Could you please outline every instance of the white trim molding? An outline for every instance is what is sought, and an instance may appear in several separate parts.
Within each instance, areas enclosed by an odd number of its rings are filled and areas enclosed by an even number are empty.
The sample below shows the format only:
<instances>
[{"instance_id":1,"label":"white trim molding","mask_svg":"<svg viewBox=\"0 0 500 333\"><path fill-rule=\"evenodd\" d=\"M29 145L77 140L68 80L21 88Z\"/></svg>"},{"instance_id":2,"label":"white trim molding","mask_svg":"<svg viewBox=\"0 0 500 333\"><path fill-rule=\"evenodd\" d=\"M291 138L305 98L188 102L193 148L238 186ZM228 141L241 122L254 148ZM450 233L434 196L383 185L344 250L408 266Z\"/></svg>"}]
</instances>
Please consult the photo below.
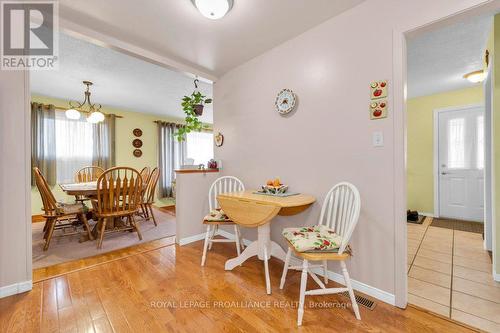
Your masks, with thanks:
<instances>
[{"instance_id":1,"label":"white trim molding","mask_svg":"<svg viewBox=\"0 0 500 333\"><path fill-rule=\"evenodd\" d=\"M181 246L182 246L198 241L203 240L205 237L205 233L200 233L202 234L198 234L184 238L178 240L176 236L176 243Z\"/></svg>"},{"instance_id":2,"label":"white trim molding","mask_svg":"<svg viewBox=\"0 0 500 333\"><path fill-rule=\"evenodd\" d=\"M495 271L497 270L493 270L493 279L498 282L500 282L500 274Z\"/></svg>"},{"instance_id":3,"label":"white trim molding","mask_svg":"<svg viewBox=\"0 0 500 333\"><path fill-rule=\"evenodd\" d=\"M32 280L28 280L30 281L25 281L2 287L0 287L0 298L2 298L29 291L32 290Z\"/></svg>"},{"instance_id":4,"label":"white trim molding","mask_svg":"<svg viewBox=\"0 0 500 333\"><path fill-rule=\"evenodd\" d=\"M355 280L351 278L351 283L354 290L358 291L375 298L381 301L389 304L395 306L395 295L389 293L380 289L371 286L359 281ZM328 270L327 273L329 279L338 283L345 285L344 277L341 274ZM229 239L234 239L235 236L232 233L219 229L218 234ZM322 269L312 269L317 275L324 276ZM247 239L243 239L244 244L247 246L253 242ZM296 258L293 259L297 260Z\"/></svg>"},{"instance_id":5,"label":"white trim molding","mask_svg":"<svg viewBox=\"0 0 500 333\"><path fill-rule=\"evenodd\" d=\"M435 213L423 212L419 212L420 215L428 217L433 217L431 218L437 217L433 214Z\"/></svg>"},{"instance_id":6,"label":"white trim molding","mask_svg":"<svg viewBox=\"0 0 500 333\"><path fill-rule=\"evenodd\" d=\"M381 301L389 304L395 306L395 295L382 290L351 278L351 282L353 289L377 299ZM327 269L327 274L329 279L334 281L342 285L345 285L345 283L343 275L332 271ZM316 268L312 270L316 275L324 276L322 268Z\"/></svg>"},{"instance_id":7,"label":"white trim molding","mask_svg":"<svg viewBox=\"0 0 500 333\"><path fill-rule=\"evenodd\" d=\"M231 233L224 230L219 229L217 234L224 237L228 239L235 239L235 235ZM247 239L243 239L243 242L245 246L248 246L253 242Z\"/></svg>"}]
</instances>

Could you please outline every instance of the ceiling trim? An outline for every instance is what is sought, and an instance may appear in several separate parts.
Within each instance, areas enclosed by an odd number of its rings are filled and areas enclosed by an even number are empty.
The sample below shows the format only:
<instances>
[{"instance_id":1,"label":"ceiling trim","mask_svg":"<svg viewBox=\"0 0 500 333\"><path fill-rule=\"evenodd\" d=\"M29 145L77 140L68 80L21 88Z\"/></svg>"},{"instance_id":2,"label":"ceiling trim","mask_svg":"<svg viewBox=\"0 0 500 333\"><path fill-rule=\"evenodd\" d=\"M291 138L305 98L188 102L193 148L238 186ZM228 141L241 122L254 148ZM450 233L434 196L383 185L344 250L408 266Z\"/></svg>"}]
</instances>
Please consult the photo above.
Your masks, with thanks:
<instances>
[{"instance_id":1,"label":"ceiling trim","mask_svg":"<svg viewBox=\"0 0 500 333\"><path fill-rule=\"evenodd\" d=\"M110 36L106 35L84 26L72 22L60 17L59 20L59 27L60 31L73 37L78 38L105 48L109 48L165 68L182 73L191 78L198 76L199 80L211 84L219 78L211 73L205 71L158 54L145 49Z\"/></svg>"}]
</instances>

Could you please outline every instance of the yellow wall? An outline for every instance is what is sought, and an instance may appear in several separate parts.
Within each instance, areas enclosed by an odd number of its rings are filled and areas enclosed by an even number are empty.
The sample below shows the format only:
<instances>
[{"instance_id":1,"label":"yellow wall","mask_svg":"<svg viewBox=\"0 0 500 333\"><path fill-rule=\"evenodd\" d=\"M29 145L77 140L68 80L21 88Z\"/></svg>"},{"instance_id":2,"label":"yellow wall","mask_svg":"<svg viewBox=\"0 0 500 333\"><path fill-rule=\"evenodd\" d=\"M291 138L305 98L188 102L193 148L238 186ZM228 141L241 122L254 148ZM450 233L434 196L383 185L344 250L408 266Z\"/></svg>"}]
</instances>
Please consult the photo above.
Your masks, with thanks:
<instances>
[{"instance_id":1,"label":"yellow wall","mask_svg":"<svg viewBox=\"0 0 500 333\"><path fill-rule=\"evenodd\" d=\"M426 213L434 213L434 197L433 154L433 113L435 109L456 106L461 106L479 103L483 103L483 92L482 85L479 84L475 87L409 99L407 105L407 171L408 209L416 210Z\"/></svg>"},{"instance_id":2,"label":"yellow wall","mask_svg":"<svg viewBox=\"0 0 500 333\"><path fill-rule=\"evenodd\" d=\"M178 122L181 120L174 118L160 117L156 115L126 111L110 108L102 108L103 113L111 113L124 117L116 119L116 165L133 167L139 170L146 166L155 167L158 165L157 158L158 151L157 128L154 122L156 120L174 121ZM138 158L134 157L132 153L134 149L131 141L135 138L132 132L134 128L140 128L143 132L141 139L143 143L142 151L143 155ZM68 101L40 96L33 95L31 101L47 104L52 104L58 106L67 106ZM41 214L42 202L35 186L32 190L32 214ZM74 197L67 197L56 184L53 190L56 199L69 202L74 201ZM166 199L162 199L157 201L157 205L167 205L172 203L172 200Z\"/></svg>"}]
</instances>

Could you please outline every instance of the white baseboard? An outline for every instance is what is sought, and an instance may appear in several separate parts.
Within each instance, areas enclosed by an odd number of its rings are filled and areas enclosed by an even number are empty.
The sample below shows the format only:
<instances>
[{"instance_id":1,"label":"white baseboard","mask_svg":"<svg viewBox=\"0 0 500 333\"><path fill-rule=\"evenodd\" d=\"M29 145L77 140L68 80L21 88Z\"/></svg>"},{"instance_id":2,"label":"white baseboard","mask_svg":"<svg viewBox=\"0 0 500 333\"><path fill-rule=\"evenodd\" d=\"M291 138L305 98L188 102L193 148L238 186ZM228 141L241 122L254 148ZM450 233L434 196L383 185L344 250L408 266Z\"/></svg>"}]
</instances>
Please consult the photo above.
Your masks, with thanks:
<instances>
[{"instance_id":1,"label":"white baseboard","mask_svg":"<svg viewBox=\"0 0 500 333\"><path fill-rule=\"evenodd\" d=\"M364 283L358 281L351 278L351 281L353 289L375 298L379 300L389 304L395 306L395 295L389 293L380 289L370 286ZM344 278L341 274L328 270L327 273L330 280L334 281L343 285L345 284ZM218 234L222 236L230 239L234 239L234 234L228 232L223 230L219 230ZM316 274L323 276L323 269L312 269ZM252 241L246 239L242 240L247 247Z\"/></svg>"},{"instance_id":2,"label":"white baseboard","mask_svg":"<svg viewBox=\"0 0 500 333\"><path fill-rule=\"evenodd\" d=\"M231 233L224 230L219 229L217 234L224 237L228 239L233 239L235 238L234 234ZM243 242L245 246L249 246L252 242L252 241L245 239L243 239Z\"/></svg>"},{"instance_id":3,"label":"white baseboard","mask_svg":"<svg viewBox=\"0 0 500 333\"><path fill-rule=\"evenodd\" d=\"M493 279L496 281L500 282L500 274L495 271L497 270L494 270L493 273Z\"/></svg>"},{"instance_id":4,"label":"white baseboard","mask_svg":"<svg viewBox=\"0 0 500 333\"><path fill-rule=\"evenodd\" d=\"M433 217L433 218L435 217L433 213L423 212L419 212L419 214L427 217Z\"/></svg>"},{"instance_id":5,"label":"white baseboard","mask_svg":"<svg viewBox=\"0 0 500 333\"><path fill-rule=\"evenodd\" d=\"M380 289L373 287L362 282L360 282L351 278L351 283L354 290L361 292L372 297L389 304L395 306L395 295L389 293ZM341 274L328 270L327 273L329 279L334 281L340 284L345 285L344 277ZM322 269L318 268L312 270L313 272L320 276L324 276Z\"/></svg>"},{"instance_id":6,"label":"white baseboard","mask_svg":"<svg viewBox=\"0 0 500 333\"><path fill-rule=\"evenodd\" d=\"M29 281L25 281L2 287L0 287L0 298L2 298L21 293L32 290L32 282L30 279Z\"/></svg>"},{"instance_id":7,"label":"white baseboard","mask_svg":"<svg viewBox=\"0 0 500 333\"><path fill-rule=\"evenodd\" d=\"M181 246L189 244L197 241L202 240L205 238L205 233L200 233L202 234L199 234L177 240L177 243Z\"/></svg>"}]
</instances>

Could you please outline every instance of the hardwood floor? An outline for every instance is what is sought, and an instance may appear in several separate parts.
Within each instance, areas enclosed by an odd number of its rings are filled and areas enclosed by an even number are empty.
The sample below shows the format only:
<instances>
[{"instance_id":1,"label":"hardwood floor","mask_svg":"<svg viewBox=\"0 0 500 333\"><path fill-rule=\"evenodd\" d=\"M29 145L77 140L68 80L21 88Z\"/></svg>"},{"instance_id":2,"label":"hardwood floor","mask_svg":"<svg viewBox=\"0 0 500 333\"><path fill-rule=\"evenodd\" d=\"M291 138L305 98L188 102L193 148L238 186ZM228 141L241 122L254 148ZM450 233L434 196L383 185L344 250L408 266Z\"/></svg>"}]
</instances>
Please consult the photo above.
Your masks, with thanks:
<instances>
[{"instance_id":1,"label":"hardwood floor","mask_svg":"<svg viewBox=\"0 0 500 333\"><path fill-rule=\"evenodd\" d=\"M205 267L200 267L202 241L181 247L174 245L136 254L120 259L100 264L36 283L31 292L0 299L0 332L217 332L289 332L293 331L314 332L378 331L383 332L469 332L467 328L411 307L404 311L379 301L373 312L361 307L362 321L356 321L347 298L337 295L307 297L303 326L297 329L296 322L300 272L290 272L284 290L279 290L278 286L283 264L273 258L270 262L270 271L273 293L268 296L265 292L262 262L254 258L232 271L224 271L224 261L234 255L234 244L215 244L209 253ZM331 309L319 308L320 305L331 305Z\"/></svg>"},{"instance_id":2,"label":"hardwood floor","mask_svg":"<svg viewBox=\"0 0 500 333\"><path fill-rule=\"evenodd\" d=\"M38 282L72 272L112 261L117 260L130 256L172 245L175 243L175 236L171 236L156 240L108 252L94 256L59 264L47 267L35 269L33 271L33 282Z\"/></svg>"}]
</instances>

